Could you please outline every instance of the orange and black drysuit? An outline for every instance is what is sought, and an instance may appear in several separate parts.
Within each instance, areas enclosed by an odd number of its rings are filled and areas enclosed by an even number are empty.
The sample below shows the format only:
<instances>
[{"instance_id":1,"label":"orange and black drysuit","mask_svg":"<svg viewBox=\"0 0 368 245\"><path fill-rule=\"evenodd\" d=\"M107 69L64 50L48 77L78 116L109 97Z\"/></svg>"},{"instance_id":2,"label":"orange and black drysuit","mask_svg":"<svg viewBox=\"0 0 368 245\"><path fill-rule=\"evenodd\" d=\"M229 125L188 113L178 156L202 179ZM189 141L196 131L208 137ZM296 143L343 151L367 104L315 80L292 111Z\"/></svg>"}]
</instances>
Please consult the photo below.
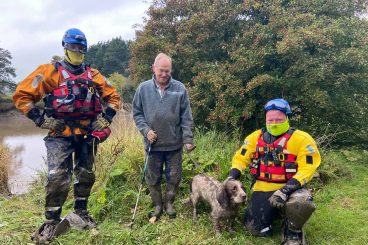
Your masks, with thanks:
<instances>
[{"instance_id":1,"label":"orange and black drysuit","mask_svg":"<svg viewBox=\"0 0 368 245\"><path fill-rule=\"evenodd\" d=\"M237 151L233 157L232 162L232 168L230 172L231 177L238 178L242 172L248 169L254 179L253 191L250 204L245 215L245 223L248 224L252 223L253 229L259 232L271 226L272 218L274 215L275 209L270 206L268 199L274 192L285 186L291 186L299 188L303 187L312 179L315 172L321 161L320 155L315 142L308 133L291 128L284 134L275 138L264 129L256 131L246 137L243 144Z\"/></svg>"},{"instance_id":2,"label":"orange and black drysuit","mask_svg":"<svg viewBox=\"0 0 368 245\"><path fill-rule=\"evenodd\" d=\"M87 202L95 177L93 170L94 158L93 153L97 150L97 146L91 143L86 135L91 128L91 123L100 115L110 122L120 108L120 96L112 85L96 69L92 69L84 64L77 66L73 66L64 61L59 63L41 65L18 85L13 97L15 106L35 122L37 126L41 126L45 114L49 117L64 121L65 125L62 133L51 130L45 140L47 152L48 176L47 174L45 214L47 220L60 220L61 208L67 197L73 171L75 175L74 189L75 209L87 210ZM35 104L45 97L45 107L43 116ZM107 103L107 108L102 115L102 100ZM73 152L75 165L73 170Z\"/></svg>"},{"instance_id":3,"label":"orange and black drysuit","mask_svg":"<svg viewBox=\"0 0 368 245\"><path fill-rule=\"evenodd\" d=\"M77 78L72 81L76 81L86 76L90 78L82 80L93 82L87 86L89 90L94 90L99 97L107 103L106 113L111 113L112 116L116 111L120 109L120 97L116 90L98 70L87 67L89 66L82 65L78 70L65 62L61 62L61 63L41 65L21 82L17 87L16 91L13 96L13 100L17 108L27 115L34 108L36 103L42 99L46 95L52 96L58 90L63 91L62 87L67 88L65 82L71 74L65 74L65 72L69 72ZM77 117L71 118L75 125L81 124L81 127L79 127L67 124L64 130L60 136L69 136L73 134L86 134L86 130L82 128L90 125L95 116L94 114L92 117L86 116L81 116L81 120ZM72 86L71 90L75 90L79 85L76 83L71 85ZM57 116L50 114L56 118L62 118L62 115ZM51 131L49 135L56 135L56 133ZM74 70L76 70L78 74L73 74ZM72 110L68 112L72 115ZM67 113L63 114L67 117Z\"/></svg>"}]
</instances>

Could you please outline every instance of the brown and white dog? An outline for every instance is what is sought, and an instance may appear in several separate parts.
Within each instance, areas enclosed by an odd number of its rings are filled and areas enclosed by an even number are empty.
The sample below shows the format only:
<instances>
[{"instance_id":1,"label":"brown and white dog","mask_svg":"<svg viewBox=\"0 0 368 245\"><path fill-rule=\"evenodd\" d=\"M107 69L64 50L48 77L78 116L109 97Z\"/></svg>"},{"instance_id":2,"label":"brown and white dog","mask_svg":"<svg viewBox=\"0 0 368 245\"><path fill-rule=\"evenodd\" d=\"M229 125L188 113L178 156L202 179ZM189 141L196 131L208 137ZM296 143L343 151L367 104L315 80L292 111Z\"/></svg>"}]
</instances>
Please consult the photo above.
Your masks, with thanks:
<instances>
[{"instance_id":1,"label":"brown and white dog","mask_svg":"<svg viewBox=\"0 0 368 245\"><path fill-rule=\"evenodd\" d=\"M214 228L216 234L220 233L220 226L219 222L221 218L226 219L229 223L229 231L232 231L233 225L236 217L238 213L238 206L246 201L246 195L244 187L240 181L232 179L227 179L222 183L212 177L208 176L204 174L199 174L194 177L191 184L191 192L190 199L193 206L193 220L195 221L197 217L197 211L196 206L199 200L202 200L206 202L210 205L212 209L211 214L213 222Z\"/></svg>"}]
</instances>

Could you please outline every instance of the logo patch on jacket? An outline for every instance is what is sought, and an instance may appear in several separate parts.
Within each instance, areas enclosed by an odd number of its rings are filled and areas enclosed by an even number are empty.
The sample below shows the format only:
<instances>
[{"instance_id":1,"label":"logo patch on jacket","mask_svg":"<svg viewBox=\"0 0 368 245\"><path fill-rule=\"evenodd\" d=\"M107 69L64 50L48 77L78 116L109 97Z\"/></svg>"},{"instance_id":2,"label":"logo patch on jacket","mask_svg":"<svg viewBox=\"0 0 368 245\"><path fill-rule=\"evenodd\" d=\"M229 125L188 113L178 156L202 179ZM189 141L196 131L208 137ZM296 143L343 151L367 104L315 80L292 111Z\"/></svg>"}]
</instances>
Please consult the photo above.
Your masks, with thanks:
<instances>
[{"instance_id":1,"label":"logo patch on jacket","mask_svg":"<svg viewBox=\"0 0 368 245\"><path fill-rule=\"evenodd\" d=\"M313 157L308 155L306 157L306 163L309 164L313 164Z\"/></svg>"},{"instance_id":2,"label":"logo patch on jacket","mask_svg":"<svg viewBox=\"0 0 368 245\"><path fill-rule=\"evenodd\" d=\"M246 149L242 148L241 153L241 155L245 156L245 155L247 151Z\"/></svg>"}]
</instances>

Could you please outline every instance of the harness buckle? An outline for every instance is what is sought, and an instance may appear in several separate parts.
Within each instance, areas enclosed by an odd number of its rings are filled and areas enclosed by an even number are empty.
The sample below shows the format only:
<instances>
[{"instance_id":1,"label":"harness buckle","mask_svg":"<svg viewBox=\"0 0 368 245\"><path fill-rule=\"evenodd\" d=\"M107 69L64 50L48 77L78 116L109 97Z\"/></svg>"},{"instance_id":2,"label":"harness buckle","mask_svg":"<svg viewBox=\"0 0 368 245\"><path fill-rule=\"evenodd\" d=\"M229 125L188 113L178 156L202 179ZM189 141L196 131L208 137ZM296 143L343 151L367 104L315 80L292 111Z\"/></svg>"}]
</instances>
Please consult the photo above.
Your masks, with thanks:
<instances>
[{"instance_id":1,"label":"harness buckle","mask_svg":"<svg viewBox=\"0 0 368 245\"><path fill-rule=\"evenodd\" d=\"M286 160L285 159L285 154L282 153L277 155L279 160L282 161Z\"/></svg>"},{"instance_id":2,"label":"harness buckle","mask_svg":"<svg viewBox=\"0 0 368 245\"><path fill-rule=\"evenodd\" d=\"M265 178L270 179L271 179L272 175L271 173L267 172L265 172Z\"/></svg>"},{"instance_id":3,"label":"harness buckle","mask_svg":"<svg viewBox=\"0 0 368 245\"><path fill-rule=\"evenodd\" d=\"M281 164L280 160L277 155L275 150L272 150L272 155L273 161L275 166L281 166Z\"/></svg>"}]
</instances>

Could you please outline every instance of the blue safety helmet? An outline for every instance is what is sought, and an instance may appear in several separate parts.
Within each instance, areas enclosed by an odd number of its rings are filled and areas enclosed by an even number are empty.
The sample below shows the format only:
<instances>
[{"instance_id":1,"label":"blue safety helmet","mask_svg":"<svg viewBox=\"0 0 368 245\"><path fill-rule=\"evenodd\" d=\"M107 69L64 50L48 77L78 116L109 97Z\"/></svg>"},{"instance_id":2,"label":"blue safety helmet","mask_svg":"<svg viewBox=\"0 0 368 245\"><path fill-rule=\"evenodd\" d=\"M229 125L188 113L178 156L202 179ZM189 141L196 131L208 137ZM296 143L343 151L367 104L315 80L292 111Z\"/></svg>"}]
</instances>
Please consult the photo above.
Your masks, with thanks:
<instances>
[{"instance_id":1,"label":"blue safety helmet","mask_svg":"<svg viewBox=\"0 0 368 245\"><path fill-rule=\"evenodd\" d=\"M68 29L65 33L62 40L62 46L64 47L66 43L77 44L83 45L86 49L87 47L87 41L84 33L78 29L76 28L70 28L72 29Z\"/></svg>"},{"instance_id":2,"label":"blue safety helmet","mask_svg":"<svg viewBox=\"0 0 368 245\"><path fill-rule=\"evenodd\" d=\"M283 112L289 117L290 117L292 113L291 108L289 104L286 100L280 98L276 98L278 99L275 99L268 101L264 107L264 108L266 112L270 110L278 110Z\"/></svg>"}]
</instances>

